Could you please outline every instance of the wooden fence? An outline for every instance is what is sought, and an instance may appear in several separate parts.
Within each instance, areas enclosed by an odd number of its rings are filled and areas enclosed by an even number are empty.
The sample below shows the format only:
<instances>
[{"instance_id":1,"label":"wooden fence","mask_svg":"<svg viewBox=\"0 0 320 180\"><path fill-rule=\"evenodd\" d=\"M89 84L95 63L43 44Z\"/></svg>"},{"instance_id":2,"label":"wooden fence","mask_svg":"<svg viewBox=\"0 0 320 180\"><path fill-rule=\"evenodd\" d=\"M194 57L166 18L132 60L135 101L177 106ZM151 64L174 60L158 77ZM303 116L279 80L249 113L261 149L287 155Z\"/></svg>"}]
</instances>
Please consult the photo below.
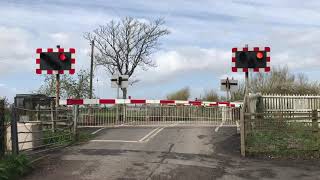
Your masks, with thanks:
<instances>
[{"instance_id":1,"label":"wooden fence","mask_svg":"<svg viewBox=\"0 0 320 180\"><path fill-rule=\"evenodd\" d=\"M262 108L269 111L275 110L274 111L282 110L280 111L287 110L293 110L297 111L301 110L305 110L320 109L320 96L304 95L260 95L261 98ZM257 99L258 101L259 94L255 95L251 95L252 99Z\"/></svg>"},{"instance_id":2,"label":"wooden fence","mask_svg":"<svg viewBox=\"0 0 320 180\"><path fill-rule=\"evenodd\" d=\"M245 101L241 121L241 152L244 157L246 153L263 153L265 154L277 152L316 152L319 156L320 146L320 138L319 127L320 123L319 119L320 115L320 96L303 96L297 95L291 96L271 95L251 94L245 98Z\"/></svg>"}]
</instances>

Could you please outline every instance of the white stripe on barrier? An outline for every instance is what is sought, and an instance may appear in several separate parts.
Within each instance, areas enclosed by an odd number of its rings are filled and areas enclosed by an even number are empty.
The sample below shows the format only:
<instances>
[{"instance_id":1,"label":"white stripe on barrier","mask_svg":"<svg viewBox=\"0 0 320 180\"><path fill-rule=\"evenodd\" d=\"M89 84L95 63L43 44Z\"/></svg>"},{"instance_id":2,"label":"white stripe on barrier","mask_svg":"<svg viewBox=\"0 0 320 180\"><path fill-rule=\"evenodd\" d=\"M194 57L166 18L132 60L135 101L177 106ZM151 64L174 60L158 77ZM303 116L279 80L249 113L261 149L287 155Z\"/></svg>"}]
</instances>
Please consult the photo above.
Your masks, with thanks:
<instances>
[{"instance_id":1,"label":"white stripe on barrier","mask_svg":"<svg viewBox=\"0 0 320 180\"><path fill-rule=\"evenodd\" d=\"M175 104L189 104L189 101L185 101L177 100L176 99Z\"/></svg>"},{"instance_id":2,"label":"white stripe on barrier","mask_svg":"<svg viewBox=\"0 0 320 180\"><path fill-rule=\"evenodd\" d=\"M130 104L130 99L115 99L115 104Z\"/></svg>"},{"instance_id":3,"label":"white stripe on barrier","mask_svg":"<svg viewBox=\"0 0 320 180\"><path fill-rule=\"evenodd\" d=\"M67 105L67 100L59 100L59 105Z\"/></svg>"},{"instance_id":4,"label":"white stripe on barrier","mask_svg":"<svg viewBox=\"0 0 320 180\"><path fill-rule=\"evenodd\" d=\"M95 104L99 104L99 99L86 99L82 100L85 101L82 103L91 105Z\"/></svg>"},{"instance_id":5,"label":"white stripe on barrier","mask_svg":"<svg viewBox=\"0 0 320 180\"><path fill-rule=\"evenodd\" d=\"M146 103L149 104L160 104L160 100L146 100Z\"/></svg>"}]
</instances>

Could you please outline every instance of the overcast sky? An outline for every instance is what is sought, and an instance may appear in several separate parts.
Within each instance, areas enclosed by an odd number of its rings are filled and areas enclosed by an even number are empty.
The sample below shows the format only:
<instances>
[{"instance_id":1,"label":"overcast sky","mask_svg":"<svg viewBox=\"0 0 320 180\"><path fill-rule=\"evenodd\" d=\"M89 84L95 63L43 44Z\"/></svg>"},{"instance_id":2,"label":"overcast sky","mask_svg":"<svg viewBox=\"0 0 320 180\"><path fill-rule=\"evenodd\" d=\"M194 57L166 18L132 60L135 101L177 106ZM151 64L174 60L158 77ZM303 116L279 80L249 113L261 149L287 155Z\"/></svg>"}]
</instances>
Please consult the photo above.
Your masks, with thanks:
<instances>
[{"instance_id":1,"label":"overcast sky","mask_svg":"<svg viewBox=\"0 0 320 180\"><path fill-rule=\"evenodd\" d=\"M271 46L271 62L272 66L287 65L293 72L304 72L312 79L319 80L320 74L317 70L320 65L319 57L320 53L320 0L303 1L299 0L195 0L163 0L159 1L145 0L89 0L26 0L22 1L14 0L0 0L0 96L6 96L11 99L18 93L29 93L39 88L44 78L35 74L35 48L43 48L54 47L58 44L65 48L74 47L77 51L77 69L88 69L90 59L88 55L90 47L89 43L83 38L83 33L91 31L100 24L104 24L113 19L117 20L127 16L131 16L146 21L161 17L165 19L167 28L171 31L171 34L161 39L161 49L152 57L157 64L157 68L136 72L135 77L141 81L128 89L132 98L163 99L168 93L186 86L190 86L193 98L200 95L206 89L214 89L219 91L219 79L227 76L242 79L244 73L231 73L231 47L243 47L246 43L250 46ZM101 68L94 81L95 95L104 98L115 98L116 90L110 88L110 81Z\"/></svg>"}]
</instances>

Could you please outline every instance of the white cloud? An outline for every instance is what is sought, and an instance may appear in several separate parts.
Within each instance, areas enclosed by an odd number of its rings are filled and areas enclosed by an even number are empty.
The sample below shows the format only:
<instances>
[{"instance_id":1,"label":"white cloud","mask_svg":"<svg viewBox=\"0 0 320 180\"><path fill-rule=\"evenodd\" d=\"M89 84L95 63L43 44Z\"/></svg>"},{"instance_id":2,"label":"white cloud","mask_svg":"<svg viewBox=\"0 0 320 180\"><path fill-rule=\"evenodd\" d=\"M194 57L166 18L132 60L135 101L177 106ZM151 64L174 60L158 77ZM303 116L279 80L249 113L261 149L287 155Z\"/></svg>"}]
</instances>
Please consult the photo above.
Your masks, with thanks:
<instances>
[{"instance_id":1,"label":"white cloud","mask_svg":"<svg viewBox=\"0 0 320 180\"><path fill-rule=\"evenodd\" d=\"M53 42L55 42L55 44L68 44L69 42L70 37L69 36L68 34L63 32L58 32L60 33L53 33L49 35Z\"/></svg>"},{"instance_id":2,"label":"white cloud","mask_svg":"<svg viewBox=\"0 0 320 180\"><path fill-rule=\"evenodd\" d=\"M19 28L12 28L1 26L0 27L0 74L6 74L10 72L14 72L18 70L24 70L32 66L30 62L31 55L34 51L34 50L30 44L31 38L30 34L26 31Z\"/></svg>"},{"instance_id":3,"label":"white cloud","mask_svg":"<svg viewBox=\"0 0 320 180\"><path fill-rule=\"evenodd\" d=\"M179 48L174 50L164 51L159 52L153 56L158 67L154 68L151 68L147 71L137 71L137 78L142 80L144 82L150 83L162 81L168 81L172 80L182 74L189 73L195 73L203 71L209 71L215 74L219 74L224 73L230 71L231 60L229 52L217 49L208 49L196 47L187 47L183 48Z\"/></svg>"}]
</instances>

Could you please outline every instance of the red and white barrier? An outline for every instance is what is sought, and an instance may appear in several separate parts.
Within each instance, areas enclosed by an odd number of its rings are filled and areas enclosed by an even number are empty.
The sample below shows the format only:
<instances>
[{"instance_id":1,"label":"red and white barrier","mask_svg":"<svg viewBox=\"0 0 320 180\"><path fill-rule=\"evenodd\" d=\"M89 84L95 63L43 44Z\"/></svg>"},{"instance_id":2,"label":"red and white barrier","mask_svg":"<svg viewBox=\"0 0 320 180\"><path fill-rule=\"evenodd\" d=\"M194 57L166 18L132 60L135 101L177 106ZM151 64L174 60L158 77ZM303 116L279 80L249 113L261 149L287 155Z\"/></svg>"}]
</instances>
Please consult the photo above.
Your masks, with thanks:
<instances>
[{"instance_id":1,"label":"red and white barrier","mask_svg":"<svg viewBox=\"0 0 320 180\"><path fill-rule=\"evenodd\" d=\"M95 105L102 104L100 105L107 104L152 104L173 105L184 105L203 106L217 106L236 107L240 107L242 103L238 102L218 102L198 101L191 101L171 100L155 100L135 99L67 99L65 100L60 100L59 103L61 105Z\"/></svg>"}]
</instances>

